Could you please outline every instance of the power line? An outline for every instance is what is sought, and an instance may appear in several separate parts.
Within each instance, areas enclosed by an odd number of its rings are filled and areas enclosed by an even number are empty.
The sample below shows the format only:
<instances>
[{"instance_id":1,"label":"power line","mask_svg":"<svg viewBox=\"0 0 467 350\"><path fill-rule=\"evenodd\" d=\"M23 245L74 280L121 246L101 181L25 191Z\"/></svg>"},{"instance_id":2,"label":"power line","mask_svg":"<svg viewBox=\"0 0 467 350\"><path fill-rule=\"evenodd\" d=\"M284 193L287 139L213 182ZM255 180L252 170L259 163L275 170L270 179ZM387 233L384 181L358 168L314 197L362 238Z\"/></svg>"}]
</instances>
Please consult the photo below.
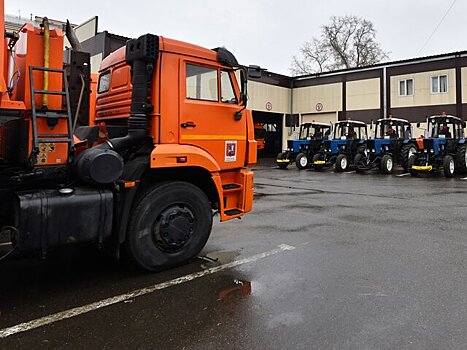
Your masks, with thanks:
<instances>
[{"instance_id":1,"label":"power line","mask_svg":"<svg viewBox=\"0 0 467 350\"><path fill-rule=\"evenodd\" d=\"M456 2L458 0L453 0L451 4L439 22L431 34L425 42L421 48L417 53L416 56L418 56L428 43L439 28L442 23L452 8Z\"/></svg>"}]
</instances>

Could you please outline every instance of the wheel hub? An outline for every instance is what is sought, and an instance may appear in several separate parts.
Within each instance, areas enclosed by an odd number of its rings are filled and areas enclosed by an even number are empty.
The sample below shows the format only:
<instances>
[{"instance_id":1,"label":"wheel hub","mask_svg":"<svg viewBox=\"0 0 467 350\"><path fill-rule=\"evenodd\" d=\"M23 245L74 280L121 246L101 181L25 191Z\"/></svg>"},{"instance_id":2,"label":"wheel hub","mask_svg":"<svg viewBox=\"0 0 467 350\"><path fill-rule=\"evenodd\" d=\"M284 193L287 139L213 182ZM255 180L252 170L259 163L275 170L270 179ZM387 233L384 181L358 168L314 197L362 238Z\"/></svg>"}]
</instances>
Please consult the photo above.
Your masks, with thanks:
<instances>
[{"instance_id":1,"label":"wheel hub","mask_svg":"<svg viewBox=\"0 0 467 350\"><path fill-rule=\"evenodd\" d=\"M455 167L455 165L454 160L450 160L449 165L450 172L451 174L454 173Z\"/></svg>"},{"instance_id":2,"label":"wheel hub","mask_svg":"<svg viewBox=\"0 0 467 350\"><path fill-rule=\"evenodd\" d=\"M304 156L302 156L299 161L301 166L304 167L306 166L308 162L307 163L307 158Z\"/></svg>"},{"instance_id":3,"label":"wheel hub","mask_svg":"<svg viewBox=\"0 0 467 350\"><path fill-rule=\"evenodd\" d=\"M347 160L344 156L344 158L342 158L341 163L341 168L345 170L347 166Z\"/></svg>"},{"instance_id":4,"label":"wheel hub","mask_svg":"<svg viewBox=\"0 0 467 350\"><path fill-rule=\"evenodd\" d=\"M189 240L193 233L195 228L195 219L193 213L187 208L180 205L174 205L164 210L157 219L154 224L153 231L153 235L155 243L157 246L165 250L174 251L180 249Z\"/></svg>"},{"instance_id":5,"label":"wheel hub","mask_svg":"<svg viewBox=\"0 0 467 350\"><path fill-rule=\"evenodd\" d=\"M388 159L387 162L387 170L390 171L392 170L393 166L393 164L392 159Z\"/></svg>"}]
</instances>

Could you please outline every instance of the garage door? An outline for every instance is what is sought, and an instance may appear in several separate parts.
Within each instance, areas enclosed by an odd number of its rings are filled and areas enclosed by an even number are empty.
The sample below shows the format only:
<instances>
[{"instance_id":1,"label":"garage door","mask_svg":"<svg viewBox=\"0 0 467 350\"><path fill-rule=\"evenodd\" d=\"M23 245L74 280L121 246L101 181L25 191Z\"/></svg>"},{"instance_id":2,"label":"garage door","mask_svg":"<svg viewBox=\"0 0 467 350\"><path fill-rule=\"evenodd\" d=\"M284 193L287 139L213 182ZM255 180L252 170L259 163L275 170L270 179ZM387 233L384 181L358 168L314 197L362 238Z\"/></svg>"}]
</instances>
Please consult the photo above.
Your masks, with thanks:
<instances>
[{"instance_id":1,"label":"garage door","mask_svg":"<svg viewBox=\"0 0 467 350\"><path fill-rule=\"evenodd\" d=\"M333 112L335 113L324 113L306 114L302 114L302 123L310 123L314 121L324 123L328 123L332 122L334 124L337 120L337 113Z\"/></svg>"}]
</instances>

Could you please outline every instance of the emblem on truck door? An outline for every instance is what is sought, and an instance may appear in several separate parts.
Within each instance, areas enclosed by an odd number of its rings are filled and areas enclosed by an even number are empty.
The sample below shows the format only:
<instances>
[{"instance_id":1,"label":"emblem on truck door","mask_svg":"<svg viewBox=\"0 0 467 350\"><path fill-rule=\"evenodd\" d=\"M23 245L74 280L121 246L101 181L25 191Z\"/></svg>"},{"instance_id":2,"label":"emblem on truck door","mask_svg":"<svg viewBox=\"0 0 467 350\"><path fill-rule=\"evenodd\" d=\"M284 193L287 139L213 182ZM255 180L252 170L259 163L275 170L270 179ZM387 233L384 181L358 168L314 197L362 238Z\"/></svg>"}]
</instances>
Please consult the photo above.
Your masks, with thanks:
<instances>
[{"instance_id":1,"label":"emblem on truck door","mask_svg":"<svg viewBox=\"0 0 467 350\"><path fill-rule=\"evenodd\" d=\"M231 141L227 140L225 144L225 162L235 162L236 160L237 145L237 141Z\"/></svg>"}]
</instances>

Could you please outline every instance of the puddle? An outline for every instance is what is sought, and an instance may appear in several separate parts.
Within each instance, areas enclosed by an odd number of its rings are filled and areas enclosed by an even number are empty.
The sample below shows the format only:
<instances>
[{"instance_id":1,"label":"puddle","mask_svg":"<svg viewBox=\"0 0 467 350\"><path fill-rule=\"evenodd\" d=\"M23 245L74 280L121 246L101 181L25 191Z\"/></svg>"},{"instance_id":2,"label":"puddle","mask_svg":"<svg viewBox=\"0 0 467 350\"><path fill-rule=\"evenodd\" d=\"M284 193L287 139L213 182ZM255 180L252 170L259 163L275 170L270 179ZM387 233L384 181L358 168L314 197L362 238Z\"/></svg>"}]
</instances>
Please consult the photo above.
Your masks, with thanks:
<instances>
[{"instance_id":1,"label":"puddle","mask_svg":"<svg viewBox=\"0 0 467 350\"><path fill-rule=\"evenodd\" d=\"M231 298L236 297L245 297L251 295L252 290L251 286L251 282L243 281L239 280L235 280L233 281L234 285L233 286L222 290L218 293L218 301L224 301Z\"/></svg>"}]
</instances>

